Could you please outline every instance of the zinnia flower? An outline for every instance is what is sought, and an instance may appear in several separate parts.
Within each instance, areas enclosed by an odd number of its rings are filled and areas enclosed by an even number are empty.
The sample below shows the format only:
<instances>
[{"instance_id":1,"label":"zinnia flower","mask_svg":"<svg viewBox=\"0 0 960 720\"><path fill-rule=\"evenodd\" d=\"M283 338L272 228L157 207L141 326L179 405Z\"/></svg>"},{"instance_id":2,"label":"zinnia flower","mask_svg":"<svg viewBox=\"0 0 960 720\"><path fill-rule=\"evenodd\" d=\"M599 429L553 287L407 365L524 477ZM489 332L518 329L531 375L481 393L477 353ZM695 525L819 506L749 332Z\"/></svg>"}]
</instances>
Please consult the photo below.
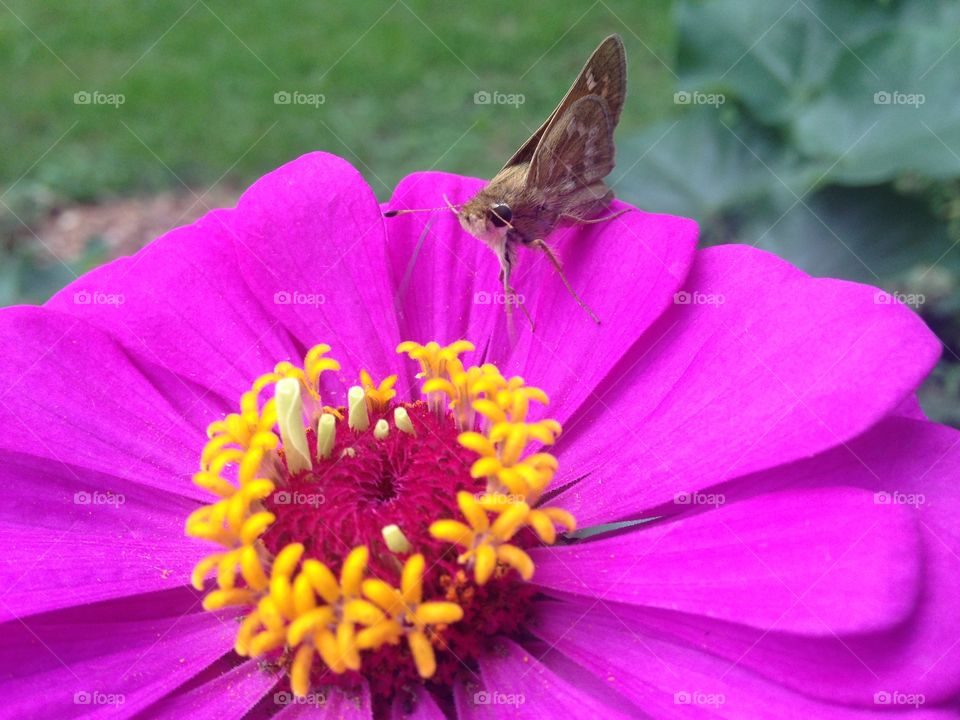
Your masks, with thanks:
<instances>
[{"instance_id":1,"label":"zinnia flower","mask_svg":"<svg viewBox=\"0 0 960 720\"><path fill-rule=\"evenodd\" d=\"M493 257L446 212L388 219L356 171L334 156L313 153L257 181L233 210L219 210L75 281L45 305L0 310L3 507L2 660L5 716L283 717L593 717L861 718L882 710L947 718L960 681L960 539L954 519L960 470L957 432L924 420L913 394L939 355L939 342L912 312L871 287L808 275L749 246L695 250L696 226L686 219L632 211L609 223L561 231L553 239L572 283L603 321L599 327L576 306L551 268L531 254L513 277L536 327L507 332ZM472 196L480 181L426 172L403 180L388 208L432 207Z\"/></svg>"}]
</instances>

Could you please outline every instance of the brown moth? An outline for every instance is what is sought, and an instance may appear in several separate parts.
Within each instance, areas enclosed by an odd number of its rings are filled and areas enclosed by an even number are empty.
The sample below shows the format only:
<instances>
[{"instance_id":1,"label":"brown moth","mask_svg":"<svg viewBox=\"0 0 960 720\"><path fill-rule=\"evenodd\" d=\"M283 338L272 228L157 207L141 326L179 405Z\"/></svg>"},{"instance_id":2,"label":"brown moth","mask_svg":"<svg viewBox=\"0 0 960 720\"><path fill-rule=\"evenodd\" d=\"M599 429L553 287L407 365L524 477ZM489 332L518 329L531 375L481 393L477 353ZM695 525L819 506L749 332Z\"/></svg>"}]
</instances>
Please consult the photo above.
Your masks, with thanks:
<instances>
[{"instance_id":1,"label":"brown moth","mask_svg":"<svg viewBox=\"0 0 960 720\"><path fill-rule=\"evenodd\" d=\"M626 64L624 47L619 35L611 35L596 48L573 84L552 114L507 162L488 184L460 208L450 205L466 231L489 246L498 257L508 313L514 296L510 278L518 247L524 246L543 251L559 273L568 291L598 324L599 319L576 294L563 273L561 264L544 240L562 223L585 224L609 221L623 212L600 218L593 217L607 207L614 194L603 181L615 166L613 134L621 113L626 91ZM385 213L390 216L410 211L398 210Z\"/></svg>"}]
</instances>

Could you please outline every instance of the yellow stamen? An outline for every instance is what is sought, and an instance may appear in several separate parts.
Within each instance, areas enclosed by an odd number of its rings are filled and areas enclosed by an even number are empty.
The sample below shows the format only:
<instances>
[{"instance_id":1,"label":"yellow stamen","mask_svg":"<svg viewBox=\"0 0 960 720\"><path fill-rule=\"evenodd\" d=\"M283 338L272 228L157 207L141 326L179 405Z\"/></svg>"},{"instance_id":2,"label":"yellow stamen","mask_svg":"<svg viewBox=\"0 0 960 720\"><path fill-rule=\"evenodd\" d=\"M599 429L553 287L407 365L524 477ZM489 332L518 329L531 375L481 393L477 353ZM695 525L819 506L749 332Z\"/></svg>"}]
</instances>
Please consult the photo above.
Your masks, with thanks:
<instances>
[{"instance_id":1,"label":"yellow stamen","mask_svg":"<svg viewBox=\"0 0 960 720\"><path fill-rule=\"evenodd\" d=\"M379 385L375 384L370 374L361 369L360 374L361 384L365 392L368 408L373 413L380 413L386 410L390 401L396 396L396 392L393 388L397 380L397 375L391 375L384 379Z\"/></svg>"},{"instance_id":2,"label":"yellow stamen","mask_svg":"<svg viewBox=\"0 0 960 720\"><path fill-rule=\"evenodd\" d=\"M283 360L241 395L239 410L211 423L194 482L215 498L189 515L185 533L217 543L221 547L197 563L191 576L191 584L201 591L212 574L217 584L202 603L209 610L243 606L247 611L236 634L235 649L240 656L256 657L283 649L294 694L308 694L313 662L318 657L335 674L362 669L362 653L405 639L420 677L433 677L445 627L462 619L472 591L445 591L445 598L424 599L426 561L396 524L382 528L383 541L391 552L408 557L400 569L399 588L367 574L371 546L358 545L344 558L338 578L320 559L304 558L305 546L292 542L273 556L260 538L277 519L262 503L283 483L284 470L275 450L281 442L290 473L311 469L305 422L316 423L318 461L332 458L341 411L321 404L319 382L322 373L341 369L324 344L308 351L303 369ZM448 345L403 343L397 348L419 363L422 389L438 420L457 424L459 444L476 455L470 475L487 483L487 493L458 492L456 499L462 520L438 518L428 526L431 537L460 547L458 561L473 573L458 572L456 584L481 585L512 569L524 580L532 579L535 563L513 538L526 526L546 545L557 541L558 528L569 532L577 528L573 516L563 509L536 506L557 472L557 460L547 452L527 453L531 444L552 446L562 429L554 419L528 420L532 405L549 403L546 394L518 377L504 378L495 366L464 367L459 355L475 348L465 340ZM368 431L374 416L373 437L382 441L390 436L386 415L395 396L396 375L375 383L367 371L360 371L360 385L348 390L347 425L356 432ZM397 431L417 437L408 408L397 406L392 415ZM269 385L273 385L273 397L261 402ZM356 456L356 450L347 446L341 456Z\"/></svg>"}]
</instances>

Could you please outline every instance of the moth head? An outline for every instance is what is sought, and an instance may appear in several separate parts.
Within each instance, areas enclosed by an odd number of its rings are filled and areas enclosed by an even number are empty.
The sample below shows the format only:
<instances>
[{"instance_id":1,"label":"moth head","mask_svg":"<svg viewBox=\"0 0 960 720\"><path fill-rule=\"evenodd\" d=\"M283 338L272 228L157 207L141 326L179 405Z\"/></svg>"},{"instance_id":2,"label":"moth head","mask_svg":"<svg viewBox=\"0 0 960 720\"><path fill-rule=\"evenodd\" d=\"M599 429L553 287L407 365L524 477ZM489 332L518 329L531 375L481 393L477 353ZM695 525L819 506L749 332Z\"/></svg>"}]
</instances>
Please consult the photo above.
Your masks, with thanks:
<instances>
[{"instance_id":1,"label":"moth head","mask_svg":"<svg viewBox=\"0 0 960 720\"><path fill-rule=\"evenodd\" d=\"M471 235L489 244L504 241L512 216L509 206L504 203L470 202L465 205L458 215L461 226Z\"/></svg>"}]
</instances>

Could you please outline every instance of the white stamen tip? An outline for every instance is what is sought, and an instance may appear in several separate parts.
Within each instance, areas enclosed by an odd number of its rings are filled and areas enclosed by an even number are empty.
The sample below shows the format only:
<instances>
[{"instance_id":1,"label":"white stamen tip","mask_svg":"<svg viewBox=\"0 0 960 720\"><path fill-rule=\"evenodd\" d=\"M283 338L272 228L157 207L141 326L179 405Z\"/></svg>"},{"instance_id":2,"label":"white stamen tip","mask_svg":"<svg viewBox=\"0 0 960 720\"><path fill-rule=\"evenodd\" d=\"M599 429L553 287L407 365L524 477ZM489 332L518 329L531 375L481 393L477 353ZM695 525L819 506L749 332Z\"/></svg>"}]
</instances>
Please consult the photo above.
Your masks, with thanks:
<instances>
[{"instance_id":1,"label":"white stamen tip","mask_svg":"<svg viewBox=\"0 0 960 720\"><path fill-rule=\"evenodd\" d=\"M353 447L347 447L341 452L341 457L356 457L356 452Z\"/></svg>"},{"instance_id":2,"label":"white stamen tip","mask_svg":"<svg viewBox=\"0 0 960 720\"><path fill-rule=\"evenodd\" d=\"M317 455L318 459L325 459L330 458L336 438L336 418L331 413L323 413L319 419L317 433Z\"/></svg>"},{"instance_id":3,"label":"white stamen tip","mask_svg":"<svg viewBox=\"0 0 960 720\"><path fill-rule=\"evenodd\" d=\"M392 524L382 528L382 535L389 550L395 553L409 553L412 548L411 544L398 525Z\"/></svg>"},{"instance_id":4,"label":"white stamen tip","mask_svg":"<svg viewBox=\"0 0 960 720\"><path fill-rule=\"evenodd\" d=\"M383 440L387 438L389 433L389 426L386 420L381 418L375 424L373 433L375 438L378 440Z\"/></svg>"},{"instance_id":5,"label":"white stamen tip","mask_svg":"<svg viewBox=\"0 0 960 720\"><path fill-rule=\"evenodd\" d=\"M352 386L348 392L348 404L349 408L348 417L348 424L350 428L359 431L366 431L369 427L370 423L366 405L365 392L363 388L359 386Z\"/></svg>"},{"instance_id":6,"label":"white stamen tip","mask_svg":"<svg viewBox=\"0 0 960 720\"><path fill-rule=\"evenodd\" d=\"M310 459L304 424L300 385L298 380L291 378L283 378L276 383L275 396L278 422L289 471L295 473L311 469L312 463Z\"/></svg>"},{"instance_id":7,"label":"white stamen tip","mask_svg":"<svg viewBox=\"0 0 960 720\"><path fill-rule=\"evenodd\" d=\"M402 407L397 407L394 411L394 421L397 428L401 431L408 434L415 435L415 431L412 422L406 409Z\"/></svg>"}]
</instances>

